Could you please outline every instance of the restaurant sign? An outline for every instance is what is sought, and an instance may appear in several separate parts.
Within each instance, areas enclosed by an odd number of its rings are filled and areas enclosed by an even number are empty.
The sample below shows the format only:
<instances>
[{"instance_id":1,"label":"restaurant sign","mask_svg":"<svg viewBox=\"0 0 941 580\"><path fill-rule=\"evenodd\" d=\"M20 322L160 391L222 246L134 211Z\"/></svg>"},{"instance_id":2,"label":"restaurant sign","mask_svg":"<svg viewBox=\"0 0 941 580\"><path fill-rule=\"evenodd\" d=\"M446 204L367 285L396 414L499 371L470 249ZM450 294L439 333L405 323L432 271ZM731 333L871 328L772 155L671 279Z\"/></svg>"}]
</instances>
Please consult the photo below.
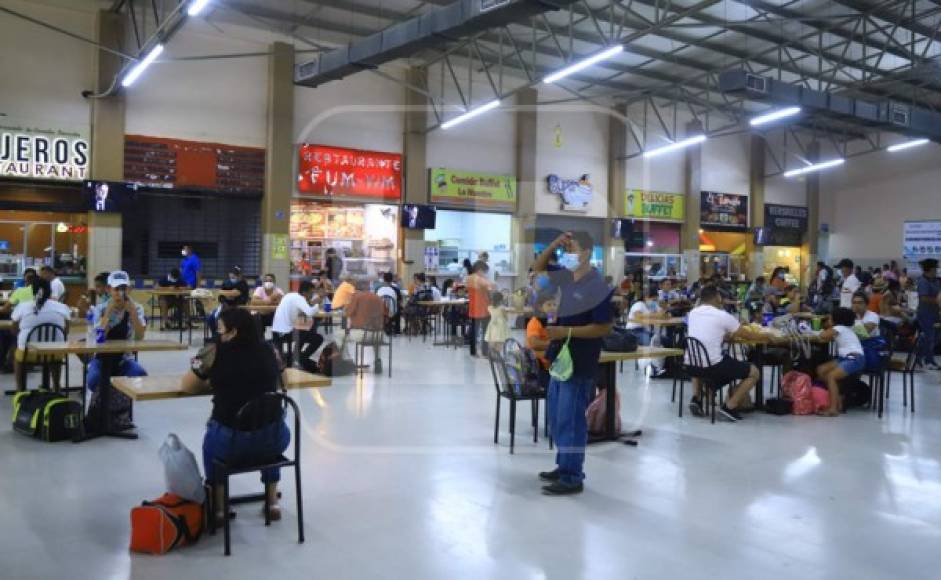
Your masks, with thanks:
<instances>
[{"instance_id":1,"label":"restaurant sign","mask_svg":"<svg viewBox=\"0 0 941 580\"><path fill-rule=\"evenodd\" d=\"M802 233L806 232L808 227L808 219L809 213L807 207L772 204L764 204L765 217L764 226L782 230L793 230Z\"/></svg>"},{"instance_id":2,"label":"restaurant sign","mask_svg":"<svg viewBox=\"0 0 941 580\"><path fill-rule=\"evenodd\" d=\"M517 198L517 185L515 176L488 174L453 170L444 168L432 168L430 172L431 185L430 189L431 195L430 201L435 205L481 209L515 210Z\"/></svg>"},{"instance_id":3,"label":"restaurant sign","mask_svg":"<svg viewBox=\"0 0 941 580\"><path fill-rule=\"evenodd\" d=\"M587 212L593 197L594 191L589 174L582 174L578 179L563 178L556 174L551 174L546 177L547 188L549 193L559 196L562 210L573 212Z\"/></svg>"},{"instance_id":4,"label":"restaurant sign","mask_svg":"<svg viewBox=\"0 0 941 580\"><path fill-rule=\"evenodd\" d=\"M700 208L701 214L700 224L704 227L721 230L746 230L748 226L748 196L744 195L702 191Z\"/></svg>"},{"instance_id":5,"label":"restaurant sign","mask_svg":"<svg viewBox=\"0 0 941 580\"><path fill-rule=\"evenodd\" d=\"M5 177L75 181L81 181L87 178L89 158L89 143L78 134L60 131L27 127L12 127L0 126L0 177Z\"/></svg>"},{"instance_id":6,"label":"restaurant sign","mask_svg":"<svg viewBox=\"0 0 941 580\"><path fill-rule=\"evenodd\" d=\"M685 195L676 193L653 192L634 189L626 191L625 200L625 217L655 221L683 221L685 217Z\"/></svg>"},{"instance_id":7,"label":"restaurant sign","mask_svg":"<svg viewBox=\"0 0 941 580\"><path fill-rule=\"evenodd\" d=\"M395 201L400 200L402 187L402 158L400 154L359 150L318 145L305 144L299 148L298 187L299 192L316 196L355 198L366 200Z\"/></svg>"}]
</instances>

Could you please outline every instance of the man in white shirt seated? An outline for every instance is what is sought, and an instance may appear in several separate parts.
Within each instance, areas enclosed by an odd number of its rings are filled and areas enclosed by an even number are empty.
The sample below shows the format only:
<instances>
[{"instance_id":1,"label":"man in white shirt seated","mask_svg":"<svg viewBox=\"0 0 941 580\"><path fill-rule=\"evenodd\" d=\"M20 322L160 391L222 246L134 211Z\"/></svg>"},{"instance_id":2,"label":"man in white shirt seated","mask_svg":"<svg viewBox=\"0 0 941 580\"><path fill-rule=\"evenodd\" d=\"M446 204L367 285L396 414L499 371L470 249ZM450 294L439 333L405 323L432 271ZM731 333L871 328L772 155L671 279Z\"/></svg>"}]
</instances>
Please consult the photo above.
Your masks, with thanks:
<instances>
[{"instance_id":1,"label":"man in white shirt seated","mask_svg":"<svg viewBox=\"0 0 941 580\"><path fill-rule=\"evenodd\" d=\"M749 338L753 334L740 324L739 320L724 310L720 293L716 287L710 285L703 288L700 293L700 304L688 314L688 336L698 340L705 346L709 367L701 370L692 369L694 389L694 394L690 404L690 411L697 416L704 416L701 379L707 379L715 390L736 381L741 381L719 410L720 416L733 422L743 418L737 410L742 407L760 377L759 368L747 362L737 360L723 353L723 344L727 339L735 337ZM691 364L687 353L686 363Z\"/></svg>"},{"instance_id":2,"label":"man in white shirt seated","mask_svg":"<svg viewBox=\"0 0 941 580\"><path fill-rule=\"evenodd\" d=\"M61 303L66 293L66 289L63 282L58 278L54 269L49 266L43 266L40 272L40 276L50 282L51 294L49 298Z\"/></svg>"},{"instance_id":3,"label":"man in white shirt seated","mask_svg":"<svg viewBox=\"0 0 941 580\"><path fill-rule=\"evenodd\" d=\"M856 276L854 272L854 263L848 259L844 259L839 262L838 266L841 270L843 278L840 288L840 301L839 306L848 309L852 309L852 297L862 286L860 281Z\"/></svg>"},{"instance_id":4,"label":"man in white shirt seated","mask_svg":"<svg viewBox=\"0 0 941 580\"><path fill-rule=\"evenodd\" d=\"M291 292L284 295L277 307L272 323L272 336L279 349L286 343L291 344L293 340L294 327L301 317L311 318L314 314L314 310L310 303L315 293L314 285L309 281L304 281L300 283L299 292ZM324 337L312 329L299 331L298 339L300 351L299 361L303 368L310 372L320 372L312 357L324 342Z\"/></svg>"}]
</instances>

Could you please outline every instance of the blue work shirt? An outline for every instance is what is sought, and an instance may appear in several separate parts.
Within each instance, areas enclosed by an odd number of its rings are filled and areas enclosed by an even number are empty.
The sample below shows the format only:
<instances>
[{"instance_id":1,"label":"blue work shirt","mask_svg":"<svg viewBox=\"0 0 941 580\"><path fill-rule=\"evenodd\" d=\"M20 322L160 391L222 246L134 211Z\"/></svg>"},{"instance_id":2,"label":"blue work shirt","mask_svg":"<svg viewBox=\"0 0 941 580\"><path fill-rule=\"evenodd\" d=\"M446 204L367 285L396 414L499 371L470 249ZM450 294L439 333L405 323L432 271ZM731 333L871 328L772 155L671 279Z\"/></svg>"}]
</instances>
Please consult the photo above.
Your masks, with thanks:
<instances>
[{"instance_id":1,"label":"blue work shirt","mask_svg":"<svg viewBox=\"0 0 941 580\"><path fill-rule=\"evenodd\" d=\"M552 286L560 290L557 325L562 326L584 326L595 323L600 324L608 324L613 321L614 315L612 303L613 288L607 284L597 269L593 268L584 276L576 281L572 272L558 266L549 265L547 269ZM573 377L595 379L599 366L599 356L602 349L602 338L589 339L573 337L569 343L569 350L574 364ZM549 360L554 360L565 341L564 339L552 342L546 354Z\"/></svg>"},{"instance_id":2,"label":"blue work shirt","mask_svg":"<svg viewBox=\"0 0 941 580\"><path fill-rule=\"evenodd\" d=\"M917 292L920 297L936 297L941 291L941 278L938 277L930 278L923 276L917 280ZM928 321L937 319L939 314L939 305L936 303L929 303L919 299L917 313L918 318Z\"/></svg>"},{"instance_id":3,"label":"blue work shirt","mask_svg":"<svg viewBox=\"0 0 941 580\"><path fill-rule=\"evenodd\" d=\"M180 267L182 278L190 288L195 288L197 284L199 272L201 271L201 261L195 253L192 253L182 259Z\"/></svg>"}]
</instances>

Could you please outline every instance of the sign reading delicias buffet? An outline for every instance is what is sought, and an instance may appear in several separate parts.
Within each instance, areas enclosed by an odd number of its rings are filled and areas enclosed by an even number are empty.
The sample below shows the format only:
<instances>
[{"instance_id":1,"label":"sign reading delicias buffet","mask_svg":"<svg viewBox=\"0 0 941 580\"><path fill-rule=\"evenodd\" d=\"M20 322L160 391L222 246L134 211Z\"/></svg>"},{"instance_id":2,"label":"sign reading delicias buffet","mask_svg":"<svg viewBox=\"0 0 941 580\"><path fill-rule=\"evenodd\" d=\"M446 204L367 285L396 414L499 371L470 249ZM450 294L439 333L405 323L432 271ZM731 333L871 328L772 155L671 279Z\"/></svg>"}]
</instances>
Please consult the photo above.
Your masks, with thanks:
<instances>
[{"instance_id":1,"label":"sign reading delicias buffet","mask_svg":"<svg viewBox=\"0 0 941 580\"><path fill-rule=\"evenodd\" d=\"M444 168L433 168L430 173L431 185L431 204L456 207L496 209L511 211L515 210L517 198L517 186L515 176L487 174L453 170Z\"/></svg>"},{"instance_id":2,"label":"sign reading delicias buffet","mask_svg":"<svg viewBox=\"0 0 941 580\"><path fill-rule=\"evenodd\" d=\"M331 197L364 198L369 200L396 201L401 198L402 168L401 154L360 150L326 146L305 144L299 148L298 189L301 193L319 196Z\"/></svg>"},{"instance_id":3,"label":"sign reading delicias buffet","mask_svg":"<svg viewBox=\"0 0 941 580\"><path fill-rule=\"evenodd\" d=\"M683 221L685 217L685 198L683 194L646 191L635 189L629 189L625 195L625 211L626 217L656 221Z\"/></svg>"},{"instance_id":4,"label":"sign reading delicias buffet","mask_svg":"<svg viewBox=\"0 0 941 580\"><path fill-rule=\"evenodd\" d=\"M89 146L86 140L77 135L49 130L42 130L26 127L8 127L0 126L0 177L80 181L87 178L89 155Z\"/></svg>"}]
</instances>

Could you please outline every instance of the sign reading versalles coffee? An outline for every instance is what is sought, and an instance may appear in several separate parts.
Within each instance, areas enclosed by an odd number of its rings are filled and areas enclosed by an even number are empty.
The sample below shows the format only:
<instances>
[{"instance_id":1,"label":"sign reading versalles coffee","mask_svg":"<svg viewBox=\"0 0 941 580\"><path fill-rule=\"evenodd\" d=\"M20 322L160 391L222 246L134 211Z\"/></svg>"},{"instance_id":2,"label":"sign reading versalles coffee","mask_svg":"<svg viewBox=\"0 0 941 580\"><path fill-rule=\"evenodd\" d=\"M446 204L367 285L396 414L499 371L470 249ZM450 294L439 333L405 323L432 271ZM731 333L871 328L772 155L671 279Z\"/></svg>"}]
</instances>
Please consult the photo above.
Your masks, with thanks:
<instances>
[{"instance_id":1,"label":"sign reading versalles coffee","mask_svg":"<svg viewBox=\"0 0 941 580\"><path fill-rule=\"evenodd\" d=\"M809 215L807 207L772 204L765 204L765 226L780 229L797 231L802 233L807 231L808 217Z\"/></svg>"},{"instance_id":2,"label":"sign reading versalles coffee","mask_svg":"<svg viewBox=\"0 0 941 580\"><path fill-rule=\"evenodd\" d=\"M497 209L511 211L515 210L517 197L516 178L512 176L487 174L452 170L444 168L435 168L431 170L431 203L444 206L489 209Z\"/></svg>"},{"instance_id":3,"label":"sign reading versalles coffee","mask_svg":"<svg viewBox=\"0 0 941 580\"><path fill-rule=\"evenodd\" d=\"M702 191L700 208L701 214L700 222L703 227L710 226L718 229L735 230L746 230L748 226L748 197L744 195Z\"/></svg>"},{"instance_id":4,"label":"sign reading versalles coffee","mask_svg":"<svg viewBox=\"0 0 941 580\"><path fill-rule=\"evenodd\" d=\"M301 193L319 196L333 197L364 198L372 200L397 201L401 198L402 165L401 154L359 150L325 146L304 144L299 148L298 189Z\"/></svg>"},{"instance_id":5,"label":"sign reading versalles coffee","mask_svg":"<svg viewBox=\"0 0 941 580\"><path fill-rule=\"evenodd\" d=\"M5 177L78 181L86 179L88 170L89 152L88 141L75 134L24 127L0 127L0 176Z\"/></svg>"}]
</instances>

